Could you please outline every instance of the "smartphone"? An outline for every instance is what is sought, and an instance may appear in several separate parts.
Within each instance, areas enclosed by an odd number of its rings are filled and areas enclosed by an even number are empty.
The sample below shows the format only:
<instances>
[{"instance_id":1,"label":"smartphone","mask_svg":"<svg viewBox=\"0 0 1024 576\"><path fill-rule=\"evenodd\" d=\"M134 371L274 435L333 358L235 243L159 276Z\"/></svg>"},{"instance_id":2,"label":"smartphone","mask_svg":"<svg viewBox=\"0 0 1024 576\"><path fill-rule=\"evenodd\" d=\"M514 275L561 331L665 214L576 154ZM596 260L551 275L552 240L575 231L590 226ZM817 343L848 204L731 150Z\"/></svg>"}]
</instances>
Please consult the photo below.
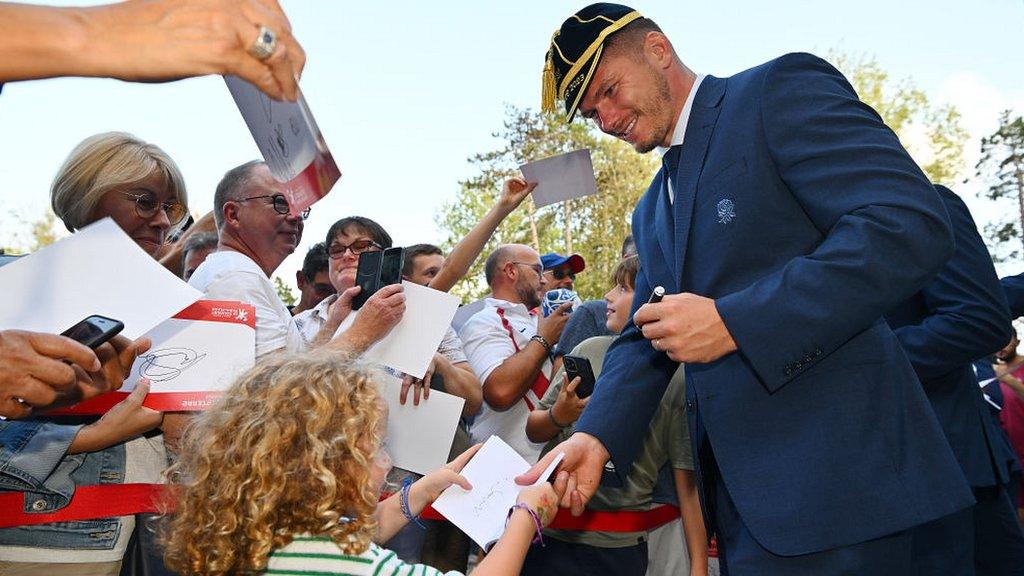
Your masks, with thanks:
<instances>
[{"instance_id":1,"label":"smartphone","mask_svg":"<svg viewBox=\"0 0 1024 576\"><path fill-rule=\"evenodd\" d=\"M379 280L383 253L379 251L367 251L360 254L357 270L355 284L361 287L361 291L353 298L352 305L352 310L358 310L377 289Z\"/></svg>"},{"instance_id":2,"label":"smartphone","mask_svg":"<svg viewBox=\"0 0 1024 576\"><path fill-rule=\"evenodd\" d=\"M563 364L569 383L575 378L580 376L580 381L575 390L576 395L580 398L587 398L593 393L596 380L590 363L587 358L577 356L565 355L563 358Z\"/></svg>"},{"instance_id":3,"label":"smartphone","mask_svg":"<svg viewBox=\"0 0 1024 576\"><path fill-rule=\"evenodd\" d=\"M121 332L125 326L121 321L98 315L92 315L79 322L72 327L62 333L62 335L77 341L91 348L95 349Z\"/></svg>"},{"instance_id":4,"label":"smartphone","mask_svg":"<svg viewBox=\"0 0 1024 576\"><path fill-rule=\"evenodd\" d=\"M393 247L385 250L383 253L379 279L379 287L400 283L404 257L404 249L400 247Z\"/></svg>"}]
</instances>

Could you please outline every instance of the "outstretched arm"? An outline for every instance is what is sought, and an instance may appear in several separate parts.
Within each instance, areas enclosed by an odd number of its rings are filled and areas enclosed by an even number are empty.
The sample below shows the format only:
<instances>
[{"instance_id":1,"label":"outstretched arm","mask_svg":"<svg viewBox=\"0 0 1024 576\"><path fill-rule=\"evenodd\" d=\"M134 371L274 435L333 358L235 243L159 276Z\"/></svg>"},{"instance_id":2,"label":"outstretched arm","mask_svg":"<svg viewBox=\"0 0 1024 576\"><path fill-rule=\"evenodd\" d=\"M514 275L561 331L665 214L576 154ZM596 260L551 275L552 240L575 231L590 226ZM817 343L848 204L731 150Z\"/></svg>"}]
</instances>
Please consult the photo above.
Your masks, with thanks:
<instances>
[{"instance_id":1,"label":"outstretched arm","mask_svg":"<svg viewBox=\"0 0 1024 576\"><path fill-rule=\"evenodd\" d=\"M0 39L0 82L67 76L109 77L130 81L166 81L209 74L236 75L252 83L273 98L295 100L298 93L297 80L305 64L305 54L292 35L290 24L277 2L272 0L134 0L102 6L63 8L0 2L0 21L5 23L3 35ZM262 24L277 36L276 51L264 61L248 53Z\"/></svg>"},{"instance_id":2,"label":"outstretched arm","mask_svg":"<svg viewBox=\"0 0 1024 576\"><path fill-rule=\"evenodd\" d=\"M447 292L468 273L470 268L503 220L516 209L535 187L537 183L527 183L523 178L513 178L505 182L502 193L498 201L458 244L452 250L446 259L442 268L428 286L437 290Z\"/></svg>"}]
</instances>

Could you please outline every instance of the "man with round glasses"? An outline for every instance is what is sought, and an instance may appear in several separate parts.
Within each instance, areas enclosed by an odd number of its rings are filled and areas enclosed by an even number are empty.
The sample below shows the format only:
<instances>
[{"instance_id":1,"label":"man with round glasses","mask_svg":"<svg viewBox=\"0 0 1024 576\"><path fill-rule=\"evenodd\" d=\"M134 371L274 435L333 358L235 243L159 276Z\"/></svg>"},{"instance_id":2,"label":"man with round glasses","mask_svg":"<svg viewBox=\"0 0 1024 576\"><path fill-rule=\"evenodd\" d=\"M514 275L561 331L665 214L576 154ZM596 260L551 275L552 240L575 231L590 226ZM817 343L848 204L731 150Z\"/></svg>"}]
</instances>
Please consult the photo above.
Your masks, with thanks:
<instances>
[{"instance_id":1,"label":"man with round glasses","mask_svg":"<svg viewBox=\"0 0 1024 576\"><path fill-rule=\"evenodd\" d=\"M256 357L281 349L295 351L300 348L301 340L291 314L278 295L270 278L283 260L295 250L301 240L304 220L308 215L308 209L298 216L291 215L287 200L280 192L280 186L263 161L252 161L228 171L218 185L214 197L214 213L219 235L218 250L196 269L189 281L190 285L204 292L207 299L243 301L256 307Z\"/></svg>"}]
</instances>

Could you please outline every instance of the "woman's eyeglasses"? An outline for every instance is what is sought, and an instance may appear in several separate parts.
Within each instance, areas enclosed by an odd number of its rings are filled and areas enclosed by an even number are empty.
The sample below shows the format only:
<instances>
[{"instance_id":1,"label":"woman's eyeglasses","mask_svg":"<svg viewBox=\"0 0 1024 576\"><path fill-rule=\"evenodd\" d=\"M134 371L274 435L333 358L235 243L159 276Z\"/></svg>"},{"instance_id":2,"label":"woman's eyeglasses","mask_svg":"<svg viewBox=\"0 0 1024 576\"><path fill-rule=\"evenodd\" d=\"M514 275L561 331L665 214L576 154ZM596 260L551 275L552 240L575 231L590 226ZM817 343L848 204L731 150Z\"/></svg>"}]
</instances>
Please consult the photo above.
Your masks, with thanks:
<instances>
[{"instance_id":1,"label":"woman's eyeglasses","mask_svg":"<svg viewBox=\"0 0 1024 576\"><path fill-rule=\"evenodd\" d=\"M162 209L165 213L171 226L176 226L182 222L188 215L187 207L176 199L160 202L157 200L156 196L150 193L143 193L123 192L124 197L134 200L136 214L143 219L148 219L153 217Z\"/></svg>"},{"instance_id":2,"label":"woman's eyeglasses","mask_svg":"<svg viewBox=\"0 0 1024 576\"><path fill-rule=\"evenodd\" d=\"M348 245L344 245L339 243L332 243L328 248L328 254L331 259L339 259L343 257L346 251L350 251L355 257L372 249L381 251L383 247L375 241L363 239L364 240L358 240Z\"/></svg>"},{"instance_id":3,"label":"woman's eyeglasses","mask_svg":"<svg viewBox=\"0 0 1024 576\"><path fill-rule=\"evenodd\" d=\"M290 213L290 206L286 197L282 194L267 195L262 195L249 197L238 200L238 202L266 198L271 198L273 208L278 214L287 215ZM303 220L306 220L309 216L311 209L307 207L306 209L299 213L299 217Z\"/></svg>"}]
</instances>

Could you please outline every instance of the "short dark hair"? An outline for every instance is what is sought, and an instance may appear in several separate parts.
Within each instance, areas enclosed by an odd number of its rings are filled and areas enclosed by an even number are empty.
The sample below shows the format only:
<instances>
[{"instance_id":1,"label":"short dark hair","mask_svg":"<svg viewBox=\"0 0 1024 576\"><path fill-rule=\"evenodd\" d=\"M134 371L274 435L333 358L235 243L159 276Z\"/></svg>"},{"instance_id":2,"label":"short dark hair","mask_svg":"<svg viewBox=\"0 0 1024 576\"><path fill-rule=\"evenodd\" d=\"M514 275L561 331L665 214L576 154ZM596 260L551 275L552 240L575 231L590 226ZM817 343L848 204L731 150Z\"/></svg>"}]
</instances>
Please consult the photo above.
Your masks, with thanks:
<instances>
[{"instance_id":1,"label":"short dark hair","mask_svg":"<svg viewBox=\"0 0 1024 576\"><path fill-rule=\"evenodd\" d=\"M358 216L352 216L338 220L330 227L325 240L325 245L329 247L337 235L344 232L349 229L353 228L371 237L371 239L383 248L389 248L393 246L393 241L391 237L381 225L369 218Z\"/></svg>"},{"instance_id":2,"label":"short dark hair","mask_svg":"<svg viewBox=\"0 0 1024 576\"><path fill-rule=\"evenodd\" d=\"M249 184L254 168L265 163L259 160L253 160L231 169L222 178L216 188L214 198L214 217L218 231L223 224L223 208L227 201L240 199L242 190Z\"/></svg>"},{"instance_id":3,"label":"short dark hair","mask_svg":"<svg viewBox=\"0 0 1024 576\"><path fill-rule=\"evenodd\" d=\"M184 262L190 252L201 249L207 249L216 248L218 244L219 238L217 232L204 232L191 235L184 241L182 252L182 262Z\"/></svg>"},{"instance_id":4,"label":"short dark hair","mask_svg":"<svg viewBox=\"0 0 1024 576\"><path fill-rule=\"evenodd\" d=\"M308 282L312 282L317 274L328 270L328 256L325 243L320 242L311 246L304 258L302 269L302 273Z\"/></svg>"},{"instance_id":5,"label":"short dark hair","mask_svg":"<svg viewBox=\"0 0 1024 576\"><path fill-rule=\"evenodd\" d=\"M656 32L664 34L660 27L652 20L648 18L638 18L608 37L604 44L604 53L613 52L617 54L630 55L635 58L640 56L643 41L649 32Z\"/></svg>"},{"instance_id":6,"label":"short dark hair","mask_svg":"<svg viewBox=\"0 0 1024 576\"><path fill-rule=\"evenodd\" d=\"M487 258L485 262L485 280L489 286L493 285L493 281L498 271L499 264L502 264L506 255L515 245L504 244L497 247Z\"/></svg>"},{"instance_id":7,"label":"short dark hair","mask_svg":"<svg viewBox=\"0 0 1024 576\"><path fill-rule=\"evenodd\" d=\"M414 260L417 256L430 255L443 255L442 249L434 245L422 243L409 246L404 249L404 257L402 274L409 277L414 271Z\"/></svg>"},{"instance_id":8,"label":"short dark hair","mask_svg":"<svg viewBox=\"0 0 1024 576\"><path fill-rule=\"evenodd\" d=\"M636 279L639 269L639 259L635 254L625 258L620 261L614 270L612 276L613 283L617 286L623 286L631 289L635 289L636 283Z\"/></svg>"}]
</instances>

